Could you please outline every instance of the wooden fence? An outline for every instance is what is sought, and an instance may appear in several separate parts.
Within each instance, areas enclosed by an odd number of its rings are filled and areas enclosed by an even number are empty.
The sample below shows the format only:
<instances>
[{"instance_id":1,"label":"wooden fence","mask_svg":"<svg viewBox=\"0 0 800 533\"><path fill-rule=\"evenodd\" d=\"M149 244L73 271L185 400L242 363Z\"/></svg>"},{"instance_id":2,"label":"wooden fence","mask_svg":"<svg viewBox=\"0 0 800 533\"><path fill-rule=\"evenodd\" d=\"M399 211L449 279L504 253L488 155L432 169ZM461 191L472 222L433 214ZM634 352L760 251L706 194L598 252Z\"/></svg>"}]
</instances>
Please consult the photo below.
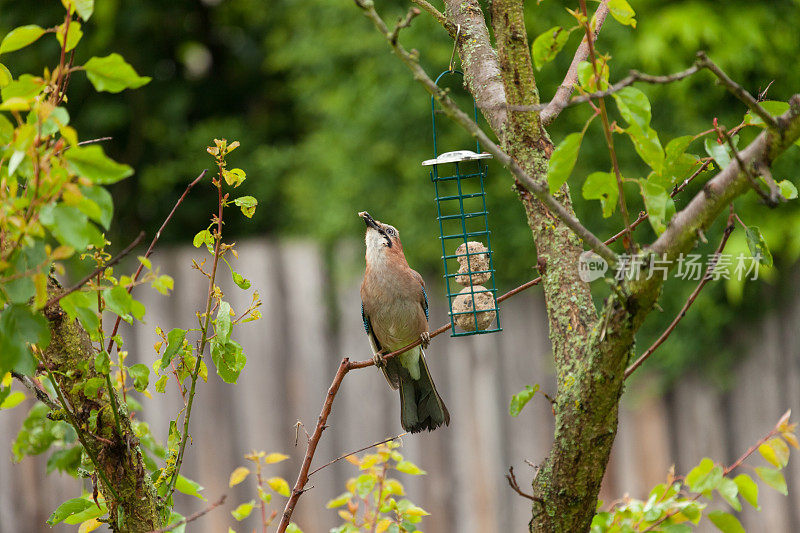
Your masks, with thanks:
<instances>
[{"instance_id":1,"label":"wooden fence","mask_svg":"<svg viewBox=\"0 0 800 533\"><path fill-rule=\"evenodd\" d=\"M271 467L268 475L281 475L293 483L305 447L295 445L295 422L300 419L309 430L313 427L335 369L343 355L361 359L371 356L361 321L358 288L363 270L363 252L358 242L340 247L332 269L327 269L317 246L307 242L244 241L239 248L240 270L263 297L263 319L235 330L249 359L237 386L226 385L210 370L208 383L200 383L191 424L192 441L187 451L184 473L203 484L209 502L227 492L227 503L189 526L188 531L249 531L258 526L255 516L238 525L229 514L236 505L256 497L252 479L230 490L226 484L233 468L246 464L242 455L253 449L284 452L292 459ZM411 499L432 513L420 524L427 533L483 533L525 531L530 515L529 502L510 490L503 475L513 466L523 488L528 487L534 471L524 461L540 462L548 451L553 432L553 415L545 398L537 395L517 419L507 415L510 396L528 384L539 383L548 394L555 390L541 291L533 289L502 304L503 333L454 339L441 336L428 349L430 369L453 417L451 425L430 434L403 437L403 453L429 473L418 477L399 474ZM601 497L607 502L624 495L645 497L650 487L663 480L672 461L680 473L706 456L731 462L769 429L788 407L800 416L800 301L745 330L734 342L747 356L737 368L734 387L722 394L700 377L690 376L666 395L659 396L640 378L625 395L619 432ZM45 457L27 458L19 464L10 463L11 443L32 400L0 415L0 533L46 531L45 520L60 502L79 494L80 482L54 473L45 477ZM373 367L346 376L316 455L315 465L400 432L398 398ZM154 264L176 278L175 290L169 298L141 288L136 294L147 306L146 322L123 332L130 362L153 363L154 326L190 328L206 294L205 279L189 267L198 250L181 247L154 255ZM293 517L306 533L326 532L340 522L335 511L323 508L326 501L344 491L345 481L358 471L342 460L314 476ZM762 511L741 513L748 531L800 532L800 461L793 457L786 472L791 496L785 497L769 489L761 490ZM162 440L181 405L173 381L165 397L142 401L146 412L139 414ZM432 327L447 321L440 289L429 279ZM245 309L251 295L224 281L223 288L234 309ZM181 495L177 505L184 514L196 512L208 503ZM55 531L75 531L62 525ZM280 510L284 499L275 498Z\"/></svg>"}]
</instances>

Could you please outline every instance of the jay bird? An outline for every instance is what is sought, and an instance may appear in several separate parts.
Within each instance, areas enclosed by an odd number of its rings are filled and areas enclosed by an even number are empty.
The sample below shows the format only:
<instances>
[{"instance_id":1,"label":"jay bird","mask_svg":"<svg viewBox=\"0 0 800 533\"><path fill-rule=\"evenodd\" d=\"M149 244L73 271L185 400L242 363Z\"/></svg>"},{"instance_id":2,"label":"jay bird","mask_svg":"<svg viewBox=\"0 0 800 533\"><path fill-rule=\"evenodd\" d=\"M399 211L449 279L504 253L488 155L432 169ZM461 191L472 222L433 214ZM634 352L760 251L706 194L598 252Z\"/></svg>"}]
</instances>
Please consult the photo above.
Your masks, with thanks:
<instances>
[{"instance_id":1,"label":"jay bird","mask_svg":"<svg viewBox=\"0 0 800 533\"><path fill-rule=\"evenodd\" d=\"M427 321L428 317L428 304L423 280L420 274L410 268L404 255L398 232L393 226L376 221L366 212L359 212L366 225L366 269L361 287L362 317L372 348L376 365L382 370L391 387L400 391L401 423L404 430L414 433L424 430L432 431L443 424L449 425L450 418L449 413L435 387L425 360L423 348L427 346L430 340ZM382 356L404 347L421 338L423 344L385 361Z\"/></svg>"}]
</instances>

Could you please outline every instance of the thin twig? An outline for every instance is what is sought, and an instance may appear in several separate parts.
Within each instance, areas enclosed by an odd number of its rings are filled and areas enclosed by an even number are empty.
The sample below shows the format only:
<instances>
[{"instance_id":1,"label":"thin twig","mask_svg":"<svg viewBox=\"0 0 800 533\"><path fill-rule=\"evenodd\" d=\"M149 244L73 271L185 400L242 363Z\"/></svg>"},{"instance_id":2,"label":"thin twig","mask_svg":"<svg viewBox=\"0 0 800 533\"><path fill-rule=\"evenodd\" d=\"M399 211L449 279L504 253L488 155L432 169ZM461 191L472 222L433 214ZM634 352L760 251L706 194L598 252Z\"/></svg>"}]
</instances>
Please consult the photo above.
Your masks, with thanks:
<instances>
[{"instance_id":1,"label":"thin twig","mask_svg":"<svg viewBox=\"0 0 800 533\"><path fill-rule=\"evenodd\" d=\"M46 308L56 304L64 297L78 290L95 276L99 275L107 269L115 265L123 258L129 254L139 243L146 234L142 231L127 247L105 264L96 268L95 270L86 276L77 283L65 291L51 298L45 305Z\"/></svg>"},{"instance_id":2,"label":"thin twig","mask_svg":"<svg viewBox=\"0 0 800 533\"><path fill-rule=\"evenodd\" d=\"M698 72L703 69L697 64L696 64L682 71L667 75L649 75L632 69L626 77L606 89L580 95L572 98L562 105L564 108L588 102L597 99L612 95L637 82L643 82L651 84L667 84L682 80ZM534 105L519 105L507 106L508 109L514 111L542 111L542 115L549 106L553 104L553 101L543 103Z\"/></svg>"},{"instance_id":3,"label":"thin twig","mask_svg":"<svg viewBox=\"0 0 800 533\"><path fill-rule=\"evenodd\" d=\"M203 516L221 505L225 502L227 495L222 495L219 500L218 500L207 507L166 527L157 530L153 530L147 533L166 533L171 531L177 527L193 521Z\"/></svg>"},{"instance_id":4,"label":"thin twig","mask_svg":"<svg viewBox=\"0 0 800 533\"><path fill-rule=\"evenodd\" d=\"M574 90L574 86L578 78L578 65L588 57L589 49L588 38L584 37L576 51L562 83L560 85L551 101L541 106L541 113L540 117L542 122L545 126L551 123L561 112L567 106L574 105L570 99ZM595 27L593 34L593 40L596 40L607 16L609 12L608 0L602 0L594 15Z\"/></svg>"},{"instance_id":5,"label":"thin twig","mask_svg":"<svg viewBox=\"0 0 800 533\"><path fill-rule=\"evenodd\" d=\"M446 16L430 3L425 0L410 0L415 4L431 15L451 36L454 36L456 32L456 26L451 22L447 20Z\"/></svg>"},{"instance_id":6,"label":"thin twig","mask_svg":"<svg viewBox=\"0 0 800 533\"><path fill-rule=\"evenodd\" d=\"M766 111L752 95L734 81L711 60L708 57L704 51L699 51L697 54L699 65L711 71L729 91L747 106L752 112L760 117L770 129L776 131L780 130L777 120L770 113Z\"/></svg>"},{"instance_id":7,"label":"thin twig","mask_svg":"<svg viewBox=\"0 0 800 533\"><path fill-rule=\"evenodd\" d=\"M53 411L57 411L62 408L49 396L44 388L38 383L33 380L29 377L13 371L11 373L13 377L19 381L29 390L34 393L37 399L49 407Z\"/></svg>"},{"instance_id":8,"label":"thin twig","mask_svg":"<svg viewBox=\"0 0 800 533\"><path fill-rule=\"evenodd\" d=\"M198 177L189 184L172 209L164 221L153 239L144 256L145 258L149 258L164 229L171 219L179 206L183 201L193 187L202 180L208 170L203 170ZM110 338L106 351L107 351L110 355L115 341L115 337L121 321L121 317L117 317ZM128 294L132 292L134 285L143 269L143 264L140 263L132 279L132 284L128 288Z\"/></svg>"},{"instance_id":9,"label":"thin twig","mask_svg":"<svg viewBox=\"0 0 800 533\"><path fill-rule=\"evenodd\" d=\"M533 194L545 205L552 214L558 218L612 267L618 263L617 255L581 223L578 219L550 194L547 184L534 179L520 167L518 163L493 142L479 126L450 99L446 91L439 88L420 65L416 56L411 54L398 42L392 43L390 39L391 32L375 9L373 0L355 0L356 4L373 23L378 31L387 38L387 41L395 53L413 74L415 79L440 103L448 116L477 139L485 149L489 152L503 165Z\"/></svg>"},{"instance_id":10,"label":"thin twig","mask_svg":"<svg viewBox=\"0 0 800 533\"><path fill-rule=\"evenodd\" d=\"M404 432L395 436L387 438L381 441L377 442L340 456L317 468L309 473L308 476L310 477L317 472L345 458L355 454L391 441L395 440L404 436L408 433Z\"/></svg>"},{"instance_id":11,"label":"thin twig","mask_svg":"<svg viewBox=\"0 0 800 533\"><path fill-rule=\"evenodd\" d=\"M106 137L102 137L83 141L77 143L78 146L82 146L97 143L106 141L114 139L112 138L114 137L107 136Z\"/></svg>"},{"instance_id":12,"label":"thin twig","mask_svg":"<svg viewBox=\"0 0 800 533\"><path fill-rule=\"evenodd\" d=\"M401 30L410 26L412 20L422 12L418 8L412 7L408 11L404 18L401 18L391 33L389 39L392 44L396 44Z\"/></svg>"},{"instance_id":13,"label":"thin twig","mask_svg":"<svg viewBox=\"0 0 800 533\"><path fill-rule=\"evenodd\" d=\"M717 263L712 261L707 268L705 274L685 303L678 314L667 328L655 342L631 365L625 371L624 377L627 378L648 359L659 346L664 343L675 329L706 284L712 279L713 271ZM729 238L735 227L734 220L734 212L731 205L731 209L722 238L715 252L715 257L719 257L726 245Z\"/></svg>"},{"instance_id":14,"label":"thin twig","mask_svg":"<svg viewBox=\"0 0 800 533\"><path fill-rule=\"evenodd\" d=\"M516 479L512 465L509 469L509 474L505 475L511 488L521 496L533 501L541 503L544 501L543 499L526 493L522 491Z\"/></svg>"},{"instance_id":15,"label":"thin twig","mask_svg":"<svg viewBox=\"0 0 800 533\"><path fill-rule=\"evenodd\" d=\"M724 127L715 124L714 128L718 135L725 140L739 167L745 175L754 191L761 197L768 206L772 207L776 207L778 203L777 199L773 200L770 194L768 194L759 187L756 177L752 174L752 169L744 163L738 151L733 143L731 136Z\"/></svg>"}]
</instances>

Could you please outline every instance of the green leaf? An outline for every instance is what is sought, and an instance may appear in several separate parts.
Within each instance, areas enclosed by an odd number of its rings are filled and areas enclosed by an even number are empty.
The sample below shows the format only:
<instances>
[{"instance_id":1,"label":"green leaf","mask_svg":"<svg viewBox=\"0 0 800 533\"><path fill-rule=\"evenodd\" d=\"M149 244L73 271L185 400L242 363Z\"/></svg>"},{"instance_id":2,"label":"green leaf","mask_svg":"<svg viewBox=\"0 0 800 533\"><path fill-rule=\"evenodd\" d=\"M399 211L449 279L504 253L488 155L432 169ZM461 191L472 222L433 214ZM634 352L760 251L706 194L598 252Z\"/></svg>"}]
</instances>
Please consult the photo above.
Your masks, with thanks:
<instances>
[{"instance_id":1,"label":"green leaf","mask_svg":"<svg viewBox=\"0 0 800 533\"><path fill-rule=\"evenodd\" d=\"M165 391L169 376L166 374L164 374L157 380L154 386L156 391L160 393L164 393Z\"/></svg>"},{"instance_id":2,"label":"green leaf","mask_svg":"<svg viewBox=\"0 0 800 533\"><path fill-rule=\"evenodd\" d=\"M0 44L0 54L21 49L29 45L37 40L45 33L44 29L37 25L25 25L12 30L5 36Z\"/></svg>"},{"instance_id":3,"label":"green leaf","mask_svg":"<svg viewBox=\"0 0 800 533\"><path fill-rule=\"evenodd\" d=\"M85 381L83 388L83 394L88 398L93 399L97 399L99 390L105 386L106 382L105 378L99 377L95 377L89 379Z\"/></svg>"},{"instance_id":4,"label":"green leaf","mask_svg":"<svg viewBox=\"0 0 800 533\"><path fill-rule=\"evenodd\" d=\"M294 522L290 522L286 529L286 533L303 533L303 532Z\"/></svg>"},{"instance_id":5,"label":"green leaf","mask_svg":"<svg viewBox=\"0 0 800 533\"><path fill-rule=\"evenodd\" d=\"M712 511L708 513L708 517L717 528L725 533L746 533L742 525L738 519L729 513L721 511Z\"/></svg>"},{"instance_id":6,"label":"green leaf","mask_svg":"<svg viewBox=\"0 0 800 533\"><path fill-rule=\"evenodd\" d=\"M641 186L641 190L648 216L649 221L655 232L660 235L666 228L665 222L667 202L669 195L663 187L655 183L648 180L638 180Z\"/></svg>"},{"instance_id":7,"label":"green leaf","mask_svg":"<svg viewBox=\"0 0 800 533\"><path fill-rule=\"evenodd\" d=\"M245 171L239 168L235 168L230 170L223 170L223 176L227 184L232 186L237 187L246 180L246 175Z\"/></svg>"},{"instance_id":8,"label":"green leaf","mask_svg":"<svg viewBox=\"0 0 800 533\"><path fill-rule=\"evenodd\" d=\"M759 510L760 508L758 504L758 486L748 474L740 474L733 480L736 484L742 497L756 509Z\"/></svg>"},{"instance_id":9,"label":"green leaf","mask_svg":"<svg viewBox=\"0 0 800 533\"><path fill-rule=\"evenodd\" d=\"M740 502L737 496L739 491L738 486L734 481L728 478L723 478L716 489L719 493L731 506L735 511L741 511L742 507Z\"/></svg>"},{"instance_id":10,"label":"green leaf","mask_svg":"<svg viewBox=\"0 0 800 533\"><path fill-rule=\"evenodd\" d=\"M95 505L92 501L82 498L73 498L61 504L51 515L47 520L47 524L52 526L61 522L67 518L82 512Z\"/></svg>"},{"instance_id":11,"label":"green leaf","mask_svg":"<svg viewBox=\"0 0 800 533\"><path fill-rule=\"evenodd\" d=\"M88 21L93 13L94 7L94 0L69 0L82 20Z\"/></svg>"},{"instance_id":12,"label":"green leaf","mask_svg":"<svg viewBox=\"0 0 800 533\"><path fill-rule=\"evenodd\" d=\"M713 158L717 165L721 170L727 167L731 160L727 144L718 144L715 139L707 137L704 142L704 145L706 153Z\"/></svg>"},{"instance_id":13,"label":"green leaf","mask_svg":"<svg viewBox=\"0 0 800 533\"><path fill-rule=\"evenodd\" d=\"M236 272L232 272L233 281L236 285L242 289L246 290L250 288L251 282L240 274Z\"/></svg>"},{"instance_id":14,"label":"green leaf","mask_svg":"<svg viewBox=\"0 0 800 533\"><path fill-rule=\"evenodd\" d=\"M686 484L690 487L693 492L699 492L693 488L695 486L710 473L714 466L713 461L709 458L703 458L700 463L689 472L685 479Z\"/></svg>"},{"instance_id":15,"label":"green leaf","mask_svg":"<svg viewBox=\"0 0 800 533\"><path fill-rule=\"evenodd\" d=\"M778 184L780 190L780 194L787 200L797 199L798 195L798 191L795 185L791 181L785 180L781 180Z\"/></svg>"},{"instance_id":16,"label":"green leaf","mask_svg":"<svg viewBox=\"0 0 800 533\"><path fill-rule=\"evenodd\" d=\"M751 254L759 263L769 267L773 266L773 261L771 253L759 228L755 226L749 226L746 231L746 241Z\"/></svg>"},{"instance_id":17,"label":"green leaf","mask_svg":"<svg viewBox=\"0 0 800 533\"><path fill-rule=\"evenodd\" d=\"M161 295L168 295L169 291L173 290L174 286L174 280L171 276L167 275L160 275L151 283L151 287L158 291Z\"/></svg>"},{"instance_id":18,"label":"green leaf","mask_svg":"<svg viewBox=\"0 0 800 533\"><path fill-rule=\"evenodd\" d=\"M67 30L67 45L64 51L68 52L75 48L83 35L80 22L72 19ZM64 47L64 23L56 28L56 37L60 46Z\"/></svg>"},{"instance_id":19,"label":"green leaf","mask_svg":"<svg viewBox=\"0 0 800 533\"><path fill-rule=\"evenodd\" d=\"M645 163L653 169L656 173L660 173L663 168L665 156L656 131L652 128L648 126L644 129L640 128L638 123L632 123L625 131L629 136L637 153Z\"/></svg>"},{"instance_id":20,"label":"green leaf","mask_svg":"<svg viewBox=\"0 0 800 533\"><path fill-rule=\"evenodd\" d=\"M168 333L167 338L168 344L165 352L161 359L161 361L159 369L162 370L168 366L173 358L178 352L182 348L187 331L183 329L175 328Z\"/></svg>"},{"instance_id":21,"label":"green leaf","mask_svg":"<svg viewBox=\"0 0 800 533\"><path fill-rule=\"evenodd\" d=\"M28 305L12 304L5 307L0 314L0 377L12 369L28 376L35 371L35 361L27 345L36 343L40 349L44 350L50 342L50 331L48 323L44 316L38 313L34 313Z\"/></svg>"},{"instance_id":22,"label":"green leaf","mask_svg":"<svg viewBox=\"0 0 800 533\"><path fill-rule=\"evenodd\" d=\"M616 93L611 95L615 100L621 115L628 124L637 124L643 132L649 127L651 118L651 107L648 97L641 91L633 87L626 87Z\"/></svg>"},{"instance_id":23,"label":"green leaf","mask_svg":"<svg viewBox=\"0 0 800 533\"><path fill-rule=\"evenodd\" d=\"M223 301L219 306L215 322L216 332L216 340L225 342L230 339L231 329L231 308L229 304Z\"/></svg>"},{"instance_id":24,"label":"green leaf","mask_svg":"<svg viewBox=\"0 0 800 533\"><path fill-rule=\"evenodd\" d=\"M665 153L667 161L673 160L682 155L694 139L694 136L690 135L687 135L675 138L670 141L665 148Z\"/></svg>"},{"instance_id":25,"label":"green leaf","mask_svg":"<svg viewBox=\"0 0 800 533\"><path fill-rule=\"evenodd\" d=\"M781 115L790 109L788 102L778 101L764 101L760 103L761 107L765 109L770 115L775 116ZM759 116L752 113L752 111L748 111L745 115L744 120L746 124L764 127L766 126L763 120Z\"/></svg>"},{"instance_id":26,"label":"green leaf","mask_svg":"<svg viewBox=\"0 0 800 533\"><path fill-rule=\"evenodd\" d=\"M531 50L535 65L538 71L546 63L552 61L567 42L570 32L564 29L560 26L555 26L537 36L532 45Z\"/></svg>"},{"instance_id":27,"label":"green leaf","mask_svg":"<svg viewBox=\"0 0 800 533\"><path fill-rule=\"evenodd\" d=\"M0 402L0 410L11 409L15 407L25 400L25 396L22 392L16 391L10 394L1 401Z\"/></svg>"},{"instance_id":28,"label":"green leaf","mask_svg":"<svg viewBox=\"0 0 800 533\"><path fill-rule=\"evenodd\" d=\"M117 285L112 288L103 289L102 293L107 309L118 315L128 323L132 323L132 317L141 320L144 315L144 306L140 303L135 301L128 292L125 287L121 285Z\"/></svg>"},{"instance_id":29,"label":"green leaf","mask_svg":"<svg viewBox=\"0 0 800 533\"><path fill-rule=\"evenodd\" d=\"M617 204L619 192L615 174L607 172L594 172L587 177L583 185L582 192L584 198L600 200L603 211L603 218L609 218L613 213Z\"/></svg>"},{"instance_id":30,"label":"green leaf","mask_svg":"<svg viewBox=\"0 0 800 533\"><path fill-rule=\"evenodd\" d=\"M127 370L134 380L134 387L137 391L141 392L145 390L149 383L149 377L150 369L145 365L140 363L132 366Z\"/></svg>"},{"instance_id":31,"label":"green leaf","mask_svg":"<svg viewBox=\"0 0 800 533\"><path fill-rule=\"evenodd\" d=\"M133 68L119 54L113 53L105 57L93 57L82 67L86 70L88 78L97 91L105 91L113 93L117 93L125 89L136 89L148 83L152 78L139 76Z\"/></svg>"},{"instance_id":32,"label":"green leaf","mask_svg":"<svg viewBox=\"0 0 800 533\"><path fill-rule=\"evenodd\" d=\"M90 180L94 183L102 185L112 184L132 175L134 170L129 166L119 163L106 156L101 146L95 144L83 147L74 147L64 153L70 170L75 173Z\"/></svg>"},{"instance_id":33,"label":"green leaf","mask_svg":"<svg viewBox=\"0 0 800 533\"><path fill-rule=\"evenodd\" d=\"M241 345L231 339L226 342L221 341L212 343L212 360L216 366L217 372L221 379L227 383L236 383L239 375L243 369L246 363L246 357L243 353Z\"/></svg>"},{"instance_id":34,"label":"green leaf","mask_svg":"<svg viewBox=\"0 0 800 533\"><path fill-rule=\"evenodd\" d=\"M340 507L348 502L352 496L351 492L346 492L341 494L335 498L328 501L324 506L329 509Z\"/></svg>"},{"instance_id":35,"label":"green leaf","mask_svg":"<svg viewBox=\"0 0 800 533\"><path fill-rule=\"evenodd\" d=\"M77 291L63 298L59 302L61 306L71 319L78 319L86 331L92 332L97 331L100 323L97 313L97 301L94 295L87 292Z\"/></svg>"},{"instance_id":36,"label":"green leaf","mask_svg":"<svg viewBox=\"0 0 800 533\"><path fill-rule=\"evenodd\" d=\"M4 64L0 64L0 89L4 87L10 83L13 79L13 77L8 69Z\"/></svg>"},{"instance_id":37,"label":"green leaf","mask_svg":"<svg viewBox=\"0 0 800 533\"><path fill-rule=\"evenodd\" d=\"M570 134L556 147L550 159L547 176L550 192L554 193L560 189L562 185L566 182L575 165L583 134L579 132Z\"/></svg>"},{"instance_id":38,"label":"green leaf","mask_svg":"<svg viewBox=\"0 0 800 533\"><path fill-rule=\"evenodd\" d=\"M193 247L198 248L204 244L211 247L214 243L214 239L210 231L206 230L202 230L195 235L193 239Z\"/></svg>"},{"instance_id":39,"label":"green leaf","mask_svg":"<svg viewBox=\"0 0 800 533\"><path fill-rule=\"evenodd\" d=\"M96 372L104 375L109 373L110 369L110 358L108 352L102 350L95 355L94 362L94 367Z\"/></svg>"},{"instance_id":40,"label":"green leaf","mask_svg":"<svg viewBox=\"0 0 800 533\"><path fill-rule=\"evenodd\" d=\"M93 220L101 225L106 229L108 229L112 220L114 208L112 196L105 188L97 186L79 186L81 193L98 207L97 213L93 215L86 213Z\"/></svg>"},{"instance_id":41,"label":"green leaf","mask_svg":"<svg viewBox=\"0 0 800 533\"><path fill-rule=\"evenodd\" d=\"M179 475L175 485L175 490L187 495L196 497L202 500L206 500L204 496L199 492L203 490L203 488L200 484L181 475Z\"/></svg>"},{"instance_id":42,"label":"green leaf","mask_svg":"<svg viewBox=\"0 0 800 533\"><path fill-rule=\"evenodd\" d=\"M27 74L22 74L19 78L8 83L1 91L3 100L9 100L15 98L19 98L25 101L31 100L41 93L45 86L42 78L37 77ZM31 133L36 134L35 129Z\"/></svg>"},{"instance_id":43,"label":"green leaf","mask_svg":"<svg viewBox=\"0 0 800 533\"><path fill-rule=\"evenodd\" d=\"M539 384L532 385L534 386L526 385L524 390L512 396L509 408L509 414L514 417L518 416L526 404L532 399L534 395L539 389Z\"/></svg>"},{"instance_id":44,"label":"green leaf","mask_svg":"<svg viewBox=\"0 0 800 533\"><path fill-rule=\"evenodd\" d=\"M258 203L256 199L252 196L242 196L234 200L234 204L240 207L242 212L246 217L251 218L254 214Z\"/></svg>"},{"instance_id":45,"label":"green leaf","mask_svg":"<svg viewBox=\"0 0 800 533\"><path fill-rule=\"evenodd\" d=\"M623 25L628 25L636 29L635 12L627 1L628 0L609 0L608 5L609 11L613 18Z\"/></svg>"},{"instance_id":46,"label":"green leaf","mask_svg":"<svg viewBox=\"0 0 800 533\"><path fill-rule=\"evenodd\" d=\"M234 518L238 521L243 520L249 516L255 506L255 500L251 500L250 502L241 504L233 511L231 513Z\"/></svg>"},{"instance_id":47,"label":"green leaf","mask_svg":"<svg viewBox=\"0 0 800 533\"><path fill-rule=\"evenodd\" d=\"M411 475L423 475L427 473L427 472L421 469L415 464L406 460L404 460L397 463L395 467L398 471Z\"/></svg>"},{"instance_id":48,"label":"green leaf","mask_svg":"<svg viewBox=\"0 0 800 533\"><path fill-rule=\"evenodd\" d=\"M87 216L76 207L59 204L50 204L43 207L40 211L40 221L53 235L61 243L71 247L80 252L84 251L90 244L100 247L104 242L103 236L94 224L90 222Z\"/></svg>"},{"instance_id":49,"label":"green leaf","mask_svg":"<svg viewBox=\"0 0 800 533\"><path fill-rule=\"evenodd\" d=\"M759 477L772 488L784 495L788 495L787 485L783 474L778 470L762 467L756 467L755 470Z\"/></svg>"},{"instance_id":50,"label":"green leaf","mask_svg":"<svg viewBox=\"0 0 800 533\"><path fill-rule=\"evenodd\" d=\"M356 492L360 498L365 499L370 492L372 491L376 484L376 476L372 474L362 474L356 479L355 486Z\"/></svg>"}]
</instances>

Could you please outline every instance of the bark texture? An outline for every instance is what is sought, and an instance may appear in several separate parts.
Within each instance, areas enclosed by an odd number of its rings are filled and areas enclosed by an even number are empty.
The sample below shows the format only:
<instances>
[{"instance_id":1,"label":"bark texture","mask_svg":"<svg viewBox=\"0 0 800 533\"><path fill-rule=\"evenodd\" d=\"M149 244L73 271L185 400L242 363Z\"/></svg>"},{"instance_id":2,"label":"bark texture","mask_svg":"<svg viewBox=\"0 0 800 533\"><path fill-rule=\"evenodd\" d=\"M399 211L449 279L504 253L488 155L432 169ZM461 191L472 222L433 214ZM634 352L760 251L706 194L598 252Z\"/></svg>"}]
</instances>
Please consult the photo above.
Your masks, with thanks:
<instances>
[{"instance_id":1,"label":"bark texture","mask_svg":"<svg viewBox=\"0 0 800 533\"><path fill-rule=\"evenodd\" d=\"M51 331L51 341L42 355L42 361L55 378L72 415L65 417L80 435L88 454L95 458L102 475L98 475L98 487L104 497L110 513L110 527L115 532L143 532L158 529L163 526L161 506L153 484L145 469L137 438L134 433L128 412L114 391L109 391L105 385L96 395L87 398L83 387L88 379L103 377L95 371L94 361L96 353L87 333L77 321L73 320L56 304L44 309ZM115 395L122 435L117 432L113 406L109 394ZM60 289L51 283L50 294L56 294ZM96 424L92 421L96 414Z\"/></svg>"}]
</instances>

